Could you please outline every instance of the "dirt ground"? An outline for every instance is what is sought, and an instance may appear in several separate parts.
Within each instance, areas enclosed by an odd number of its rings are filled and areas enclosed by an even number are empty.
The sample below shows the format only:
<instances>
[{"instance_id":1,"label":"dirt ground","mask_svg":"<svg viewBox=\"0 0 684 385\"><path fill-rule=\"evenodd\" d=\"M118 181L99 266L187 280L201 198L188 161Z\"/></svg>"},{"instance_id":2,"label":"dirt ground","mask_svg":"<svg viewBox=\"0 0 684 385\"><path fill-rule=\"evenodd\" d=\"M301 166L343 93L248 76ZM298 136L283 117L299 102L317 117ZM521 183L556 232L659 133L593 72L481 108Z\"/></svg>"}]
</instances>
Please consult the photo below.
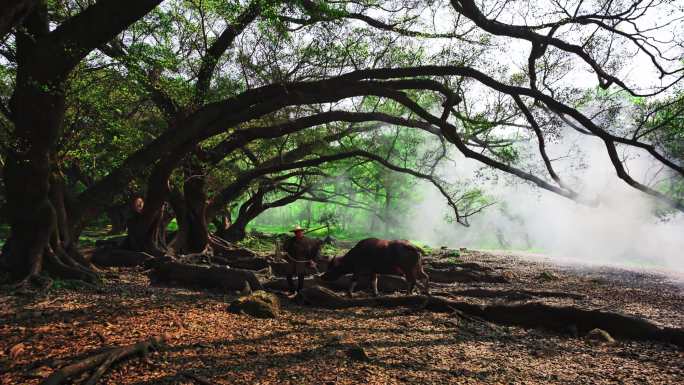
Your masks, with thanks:
<instances>
[{"instance_id":1,"label":"dirt ground","mask_svg":"<svg viewBox=\"0 0 684 385\"><path fill-rule=\"evenodd\" d=\"M280 318L265 320L226 312L226 306L236 296L182 289L151 286L141 269L121 269L100 288L70 287L53 288L49 293L0 294L0 384L37 384L54 370L110 346L131 344L155 335L166 334L171 338L164 349L114 365L99 382L105 384L252 384L620 384L684 384L684 352L675 346L652 342L618 341L614 344L595 344L583 338L531 329L503 326L447 314L430 313L416 309L369 309L325 310L299 306L284 299ZM477 262L507 276L512 283L436 285L435 290L462 301L478 303L533 301L614 311L646 318L662 326L684 327L684 291L661 276L616 269L553 265L549 261L523 259L499 253L467 252L462 257L463 262ZM475 298L451 293L474 288L561 292L579 295L555 297L517 297ZM352 354L362 349L369 359L360 359Z\"/></svg>"}]
</instances>

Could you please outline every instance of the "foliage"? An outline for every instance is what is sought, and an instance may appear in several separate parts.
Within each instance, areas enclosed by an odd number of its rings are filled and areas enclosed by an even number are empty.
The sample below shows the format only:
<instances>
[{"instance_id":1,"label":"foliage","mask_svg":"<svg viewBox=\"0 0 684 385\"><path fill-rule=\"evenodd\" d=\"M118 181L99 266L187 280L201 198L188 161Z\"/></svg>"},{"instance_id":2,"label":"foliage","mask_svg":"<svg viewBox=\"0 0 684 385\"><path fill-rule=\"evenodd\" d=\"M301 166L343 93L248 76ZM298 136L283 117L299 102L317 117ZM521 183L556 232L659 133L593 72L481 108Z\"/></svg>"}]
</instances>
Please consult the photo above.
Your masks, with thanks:
<instances>
[{"instance_id":1,"label":"foliage","mask_svg":"<svg viewBox=\"0 0 684 385\"><path fill-rule=\"evenodd\" d=\"M609 149L620 145L649 148L680 163L684 159L681 86L678 81L647 96L620 76L625 56L634 48L649 54L664 83L678 71L665 72L667 65L681 65L681 59L661 56L659 46L634 45L642 36L632 39L605 23L584 22L579 20L628 20L637 24L650 7L676 20L657 26L665 31L676 22L677 9L667 2L645 6L643 15L624 3L567 5L534 1L525 8L515 2L353 1L265 1L171 0L153 9L86 56L64 77L64 115L49 155L55 172L65 175L72 203L93 190L93 186L111 176L117 182L104 204L118 204L158 186L150 186L153 172L178 155L167 178L170 191L182 197L189 176L204 179L210 216L231 213L231 219L253 228L279 231L296 223L311 228L326 225L331 236L352 240L369 233L385 237L406 237L409 212L423 198L416 179L429 180L450 206L450 213L435 213L462 224L494 203L478 182L488 177L483 173L466 182L445 177L444 164L461 155L571 199L578 199L577 185L557 176L559 154L547 153L545 145L564 140L564 131L572 130L605 139ZM0 41L0 107L0 141L16 146L24 145L12 126L11 106L21 63L16 59L18 38L9 35ZM625 181L677 209L684 198L680 172L669 164L668 179L645 185L631 177L625 161L611 157L614 168ZM48 1L46 14L53 30L68 22L92 2ZM391 117L393 122L375 118L362 121L338 119L283 133L283 126L333 111ZM376 69L387 72L352 84L341 78L314 91L294 88L308 82L327 80L352 71ZM223 152L221 145L259 128L269 132ZM372 85L385 88L338 98L339 89ZM312 161L355 151L375 155L375 159L358 155L317 163ZM540 47L538 33L549 28L556 39ZM128 162L153 152L144 166L127 167ZM582 84L570 79L570 74L599 81ZM230 103L253 94L258 95L233 109ZM508 47L525 45L520 58ZM275 167L307 161L307 166ZM307 96L314 102L291 102ZM440 73L442 65L457 73ZM498 17L492 28L482 24ZM581 19L560 17L582 14ZM168 229L178 229L175 220Z\"/></svg>"}]
</instances>

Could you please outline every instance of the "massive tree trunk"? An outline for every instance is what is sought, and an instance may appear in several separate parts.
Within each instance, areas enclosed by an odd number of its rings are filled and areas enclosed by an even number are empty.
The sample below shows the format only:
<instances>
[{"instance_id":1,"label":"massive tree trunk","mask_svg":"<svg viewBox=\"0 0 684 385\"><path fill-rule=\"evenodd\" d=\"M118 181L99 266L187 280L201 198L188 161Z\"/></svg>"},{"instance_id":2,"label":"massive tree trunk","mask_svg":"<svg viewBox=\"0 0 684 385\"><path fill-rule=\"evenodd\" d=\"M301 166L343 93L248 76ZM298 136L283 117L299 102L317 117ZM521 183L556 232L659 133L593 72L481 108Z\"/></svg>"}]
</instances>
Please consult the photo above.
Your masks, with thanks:
<instances>
[{"instance_id":1,"label":"massive tree trunk","mask_svg":"<svg viewBox=\"0 0 684 385\"><path fill-rule=\"evenodd\" d=\"M232 225L232 221L230 211L225 212L227 213L222 213L212 218L212 222L216 229L217 234L228 229Z\"/></svg>"},{"instance_id":2,"label":"massive tree trunk","mask_svg":"<svg viewBox=\"0 0 684 385\"><path fill-rule=\"evenodd\" d=\"M144 252L156 256L160 256L166 254L166 232L165 207L170 195L169 182L169 177L176 164L177 158L160 161L154 168L148 180L148 187L142 210L133 212L127 224L128 230L127 237L123 247L133 251Z\"/></svg>"},{"instance_id":3,"label":"massive tree trunk","mask_svg":"<svg viewBox=\"0 0 684 385\"><path fill-rule=\"evenodd\" d=\"M166 226L168 222L165 217L166 202L171 201L170 178L172 173L178 166L194 144L190 142L173 153L162 159L157 163L152 171L148 180L148 187L142 211L138 213L134 213L128 223L128 235L125 247L134 251L144 252L156 256L165 254L167 250L166 237ZM184 185L187 196L181 210L183 214L179 221L185 221L187 236L187 241L194 244L188 247L196 248L198 243L207 244L208 232L206 217L206 199L204 189L204 178L197 180L187 180ZM195 219L195 212L201 213L201 219ZM198 241L193 241L189 239L196 236L200 237ZM181 206L177 204L177 208Z\"/></svg>"},{"instance_id":4,"label":"massive tree trunk","mask_svg":"<svg viewBox=\"0 0 684 385\"><path fill-rule=\"evenodd\" d=\"M47 10L44 6L39 8L26 19L25 26L31 36L22 34L17 37L17 58L18 64L17 83L11 104L15 126L13 143L7 155L4 176L8 215L11 231L2 253L3 263L10 273L17 278L37 275L46 267L55 273L76 278L94 279L80 272L86 271L64 252L63 246L71 247L73 242L65 213L63 183L50 183L50 177L57 169L51 156L57 139L61 134L65 106L64 79L53 79L46 75L52 63L35 60L36 41L48 33Z\"/></svg>"},{"instance_id":5,"label":"massive tree trunk","mask_svg":"<svg viewBox=\"0 0 684 385\"><path fill-rule=\"evenodd\" d=\"M109 220L111 227L109 234L112 235L116 234L120 234L126 231L128 218L130 217L130 204L125 203L123 204L118 204L110 207L106 210L106 214Z\"/></svg>"},{"instance_id":6,"label":"massive tree trunk","mask_svg":"<svg viewBox=\"0 0 684 385\"><path fill-rule=\"evenodd\" d=\"M221 238L227 241L232 242L237 242L243 240L246 236L246 228L249 222L257 216L252 217L245 215L241 215L228 227L223 229L217 230L216 235Z\"/></svg>"},{"instance_id":7,"label":"massive tree trunk","mask_svg":"<svg viewBox=\"0 0 684 385\"><path fill-rule=\"evenodd\" d=\"M217 236L230 242L237 242L243 240L246 236L246 228L249 223L260 214L268 208L264 205L263 200L267 190L265 189L259 189L256 193L240 206L237 219L227 229L217 232Z\"/></svg>"},{"instance_id":8,"label":"massive tree trunk","mask_svg":"<svg viewBox=\"0 0 684 385\"><path fill-rule=\"evenodd\" d=\"M183 254L182 250L187 242L187 239L189 235L189 231L188 224L186 219L187 215L186 211L185 198L182 192L178 188L174 188L170 191L169 198L169 202L173 211L173 216L176 218L177 230L175 234L168 244L168 252L175 255Z\"/></svg>"},{"instance_id":9,"label":"massive tree trunk","mask_svg":"<svg viewBox=\"0 0 684 385\"><path fill-rule=\"evenodd\" d=\"M230 242L236 242L246 238L246 228L248 224L262 213L272 208L284 206L289 204L297 200L309 190L305 188L284 197L264 204L264 198L266 194L276 189L276 185L262 185L253 196L241 205L238 216L234 223L227 229L221 232L217 232L218 236Z\"/></svg>"},{"instance_id":10,"label":"massive tree trunk","mask_svg":"<svg viewBox=\"0 0 684 385\"><path fill-rule=\"evenodd\" d=\"M133 213L127 224L128 230L127 237L123 244L123 248L133 251L149 253L154 256L160 256L166 253L165 231L162 227L163 219L163 209L161 208L152 214L147 216L142 213Z\"/></svg>"},{"instance_id":11,"label":"massive tree trunk","mask_svg":"<svg viewBox=\"0 0 684 385\"><path fill-rule=\"evenodd\" d=\"M207 199L205 189L205 177L202 172L201 168L196 165L186 168L185 182L184 183L183 194L177 191L173 191L171 202L176 215L179 228L178 232L173 242L172 247L176 254L182 254L205 253L209 246L209 234L207 216Z\"/></svg>"},{"instance_id":12,"label":"massive tree trunk","mask_svg":"<svg viewBox=\"0 0 684 385\"><path fill-rule=\"evenodd\" d=\"M123 12L119 1L101 0L65 22L53 31L49 31L47 0L34 1L33 9L24 19L21 33L16 38L17 76L10 106L14 127L8 144L4 176L10 234L4 247L0 262L15 277L35 277L45 268L51 273L70 278L93 280L97 277L76 262L63 249L64 237L71 246L77 238L72 234L68 235L67 217L61 216L63 207L56 209L51 199L50 174L56 171L52 158L58 140L61 136L65 107L65 86L69 73L90 51L110 40L128 26L154 8L161 0L142 0L129 4ZM4 11L20 9L4 7L17 1L0 3L0 18L14 20L4 26L0 24L0 35L18 19ZM53 186L52 198L59 198L59 186Z\"/></svg>"},{"instance_id":13,"label":"massive tree trunk","mask_svg":"<svg viewBox=\"0 0 684 385\"><path fill-rule=\"evenodd\" d=\"M0 0L0 39L4 37L12 28L21 23L24 17L28 15L33 8L40 0Z\"/></svg>"},{"instance_id":14,"label":"massive tree trunk","mask_svg":"<svg viewBox=\"0 0 684 385\"><path fill-rule=\"evenodd\" d=\"M65 94L67 78L72 69L93 49L106 42L158 4L162 0L142 0L127 7L125 12L111 12L120 9L120 4L112 0L102 0L65 22L53 31L49 31L47 1L37 1L33 10L25 19L21 33L16 36L17 76L10 106L14 127L8 145L3 178L6 194L6 213L10 227L10 233L2 253L0 264L16 278L26 277L24 283L44 271L58 277L96 281L98 277L76 250L77 240L82 226L71 224L64 181L53 158L58 140L61 136L66 101Z\"/></svg>"}]
</instances>

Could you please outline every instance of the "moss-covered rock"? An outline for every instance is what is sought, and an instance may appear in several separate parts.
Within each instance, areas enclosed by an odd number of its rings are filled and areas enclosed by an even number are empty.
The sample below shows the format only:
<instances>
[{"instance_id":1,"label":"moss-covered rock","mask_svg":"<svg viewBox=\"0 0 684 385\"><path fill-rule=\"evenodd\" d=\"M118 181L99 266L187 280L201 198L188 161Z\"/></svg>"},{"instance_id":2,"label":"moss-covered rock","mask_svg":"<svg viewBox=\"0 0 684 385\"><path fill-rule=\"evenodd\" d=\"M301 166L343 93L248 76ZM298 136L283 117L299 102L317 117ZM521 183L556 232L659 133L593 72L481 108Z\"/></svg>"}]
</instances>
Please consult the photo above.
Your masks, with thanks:
<instances>
[{"instance_id":1,"label":"moss-covered rock","mask_svg":"<svg viewBox=\"0 0 684 385\"><path fill-rule=\"evenodd\" d=\"M606 331L602 329L596 328L587 333L585 339L593 343L606 344L611 344L615 343L614 338Z\"/></svg>"},{"instance_id":2,"label":"moss-covered rock","mask_svg":"<svg viewBox=\"0 0 684 385\"><path fill-rule=\"evenodd\" d=\"M280 301L276 295L260 290L239 298L231 303L228 308L228 311L234 313L244 313L257 318L276 318L280 311Z\"/></svg>"},{"instance_id":3,"label":"moss-covered rock","mask_svg":"<svg viewBox=\"0 0 684 385\"><path fill-rule=\"evenodd\" d=\"M556 281L560 279L558 276L553 273L549 271L542 271L537 277L538 280L543 281Z\"/></svg>"}]
</instances>

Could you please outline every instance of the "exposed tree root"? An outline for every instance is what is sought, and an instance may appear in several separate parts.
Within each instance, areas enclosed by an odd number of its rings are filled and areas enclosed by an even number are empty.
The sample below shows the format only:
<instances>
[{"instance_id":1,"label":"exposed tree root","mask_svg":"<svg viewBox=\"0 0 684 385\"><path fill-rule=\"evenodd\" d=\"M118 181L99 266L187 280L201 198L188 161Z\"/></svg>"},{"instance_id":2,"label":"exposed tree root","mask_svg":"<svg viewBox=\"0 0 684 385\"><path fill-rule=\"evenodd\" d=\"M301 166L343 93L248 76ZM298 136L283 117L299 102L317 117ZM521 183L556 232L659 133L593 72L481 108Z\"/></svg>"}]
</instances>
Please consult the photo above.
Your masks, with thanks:
<instances>
[{"instance_id":1,"label":"exposed tree root","mask_svg":"<svg viewBox=\"0 0 684 385\"><path fill-rule=\"evenodd\" d=\"M242 258L239 259L228 261L227 265L233 268L237 268L251 270L261 270L270 267L269 261L263 258Z\"/></svg>"},{"instance_id":2,"label":"exposed tree root","mask_svg":"<svg viewBox=\"0 0 684 385\"><path fill-rule=\"evenodd\" d=\"M430 282L445 283L470 283L474 282L493 283L509 283L509 280L498 274L494 274L489 272L470 270L457 269L457 268L446 270L428 268L424 269L430 278Z\"/></svg>"},{"instance_id":3,"label":"exposed tree root","mask_svg":"<svg viewBox=\"0 0 684 385\"><path fill-rule=\"evenodd\" d=\"M560 298L583 299L587 296L580 294L563 292L545 291L521 290L500 290L480 289L475 289L453 290L442 293L449 296L461 296L483 298L504 298L508 300L527 300L535 298Z\"/></svg>"},{"instance_id":4,"label":"exposed tree root","mask_svg":"<svg viewBox=\"0 0 684 385\"><path fill-rule=\"evenodd\" d=\"M67 279L79 280L94 284L97 284L101 282L99 275L94 271L73 260L68 254L61 252L56 253L51 250L47 250L44 254L44 267L51 276Z\"/></svg>"},{"instance_id":5,"label":"exposed tree root","mask_svg":"<svg viewBox=\"0 0 684 385\"><path fill-rule=\"evenodd\" d=\"M209 244L213 247L211 248L226 249L232 249L235 247L231 243L225 240L224 239L212 234L209 234Z\"/></svg>"},{"instance_id":6,"label":"exposed tree root","mask_svg":"<svg viewBox=\"0 0 684 385\"><path fill-rule=\"evenodd\" d=\"M41 385L60 385L68 379L81 374L89 370L96 368L92 375L85 383L87 385L94 385L110 367L114 363L130 356L138 354L145 355L151 349L158 349L165 341L165 336L156 336L146 340L130 345L110 349L104 352L89 357L72 364L64 367L53 373L42 382Z\"/></svg>"},{"instance_id":7,"label":"exposed tree root","mask_svg":"<svg viewBox=\"0 0 684 385\"><path fill-rule=\"evenodd\" d=\"M253 258L257 256L257 253L253 251L246 248L237 247L233 244L215 235L209 235L209 244L213 250L214 254L220 256L227 258Z\"/></svg>"},{"instance_id":8,"label":"exposed tree root","mask_svg":"<svg viewBox=\"0 0 684 385\"><path fill-rule=\"evenodd\" d=\"M398 291L405 291L407 288L407 282L403 277L390 275L381 275L378 280L378 288L380 292L391 293ZM312 287L319 286L334 290L344 291L348 288L351 282L351 276L345 276L333 282L326 282L314 277L305 279L304 287ZM289 287L286 280L281 278L269 281L264 284L265 289L287 291ZM357 290L371 290L370 278L366 276L361 276L355 288Z\"/></svg>"},{"instance_id":9,"label":"exposed tree root","mask_svg":"<svg viewBox=\"0 0 684 385\"><path fill-rule=\"evenodd\" d=\"M226 290L242 290L245 286L245 282L249 283L250 287L255 290L263 289L261 281L253 271L229 268L224 266L203 266L187 264L171 261L161 261L159 262L153 261L150 276L151 280L156 283L161 283L169 285L177 285L185 287Z\"/></svg>"},{"instance_id":10,"label":"exposed tree root","mask_svg":"<svg viewBox=\"0 0 684 385\"><path fill-rule=\"evenodd\" d=\"M457 268L475 271L486 272L490 272L494 271L494 269L474 262L454 263L448 261L438 260L428 260L427 263L430 267L437 269L448 269Z\"/></svg>"},{"instance_id":11,"label":"exposed tree root","mask_svg":"<svg viewBox=\"0 0 684 385\"><path fill-rule=\"evenodd\" d=\"M337 309L355 307L410 307L423 306L427 310L435 312L451 312L458 311L493 323L533 328L541 328L563 333L576 332L583 335L596 328L603 329L614 337L637 340L651 340L674 344L684 349L684 329L662 328L646 320L610 312L595 310L585 310L574 307L560 307L537 303L505 305L477 305L455 301L440 297L410 296L368 298L349 299L321 287L310 287L301 291L296 298L300 303L320 307Z\"/></svg>"},{"instance_id":12,"label":"exposed tree root","mask_svg":"<svg viewBox=\"0 0 684 385\"><path fill-rule=\"evenodd\" d=\"M101 248L94 251L92 257L92 262L98 266L105 267L131 267L140 266L154 257L152 255L142 252L133 251L124 249Z\"/></svg>"},{"instance_id":13,"label":"exposed tree root","mask_svg":"<svg viewBox=\"0 0 684 385\"><path fill-rule=\"evenodd\" d=\"M19 291L33 287L37 288L41 290L46 290L50 288L53 283L52 279L46 276L37 274L31 274L26 277L20 281L16 283L9 286L10 289Z\"/></svg>"},{"instance_id":14,"label":"exposed tree root","mask_svg":"<svg viewBox=\"0 0 684 385\"><path fill-rule=\"evenodd\" d=\"M221 265L225 266L230 265L232 261L226 258L220 256L212 255L210 258L211 263L217 265Z\"/></svg>"}]
</instances>

